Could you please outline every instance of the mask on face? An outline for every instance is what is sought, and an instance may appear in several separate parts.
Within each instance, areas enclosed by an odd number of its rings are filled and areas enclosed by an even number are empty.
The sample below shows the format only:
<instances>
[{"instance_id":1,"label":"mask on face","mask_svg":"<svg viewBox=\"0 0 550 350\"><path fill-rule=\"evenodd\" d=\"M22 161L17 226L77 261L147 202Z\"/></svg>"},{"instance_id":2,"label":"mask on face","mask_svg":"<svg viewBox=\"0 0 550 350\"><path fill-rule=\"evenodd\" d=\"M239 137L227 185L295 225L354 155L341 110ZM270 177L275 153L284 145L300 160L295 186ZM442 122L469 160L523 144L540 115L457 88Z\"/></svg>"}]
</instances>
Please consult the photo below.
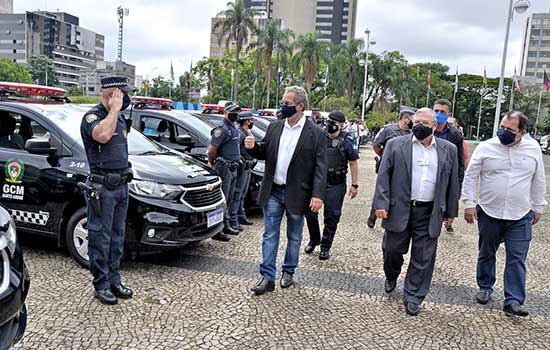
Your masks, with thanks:
<instances>
[{"instance_id":1,"label":"mask on face","mask_svg":"<svg viewBox=\"0 0 550 350\"><path fill-rule=\"evenodd\" d=\"M413 130L412 129L414 125L412 120L410 120L407 125L409 130Z\"/></svg>"},{"instance_id":2,"label":"mask on face","mask_svg":"<svg viewBox=\"0 0 550 350\"><path fill-rule=\"evenodd\" d=\"M282 117L284 119L290 118L291 117L295 114L297 113L296 106L289 106L283 105L281 109Z\"/></svg>"},{"instance_id":3,"label":"mask on face","mask_svg":"<svg viewBox=\"0 0 550 350\"><path fill-rule=\"evenodd\" d=\"M253 121L252 123L251 121L249 124L249 129L252 129L254 125Z\"/></svg>"},{"instance_id":4,"label":"mask on face","mask_svg":"<svg viewBox=\"0 0 550 350\"><path fill-rule=\"evenodd\" d=\"M513 132L508 130L502 129L497 130L497 135L502 145L508 146L514 143L516 138L516 134Z\"/></svg>"},{"instance_id":5,"label":"mask on face","mask_svg":"<svg viewBox=\"0 0 550 350\"><path fill-rule=\"evenodd\" d=\"M326 124L326 129L328 134L333 134L339 131L340 129L340 127L333 121L328 121Z\"/></svg>"},{"instance_id":6,"label":"mask on face","mask_svg":"<svg viewBox=\"0 0 550 350\"><path fill-rule=\"evenodd\" d=\"M130 106L131 100L130 96L126 94L124 94L123 99L121 110L125 110Z\"/></svg>"},{"instance_id":7,"label":"mask on face","mask_svg":"<svg viewBox=\"0 0 550 350\"><path fill-rule=\"evenodd\" d=\"M415 137L419 140L423 140L428 137L433 133L433 129L422 124L418 124L414 126L413 126L412 130Z\"/></svg>"},{"instance_id":8,"label":"mask on face","mask_svg":"<svg viewBox=\"0 0 550 350\"><path fill-rule=\"evenodd\" d=\"M444 124L448 119L448 114L446 113L441 112L437 112L436 114L437 120L437 124L440 125Z\"/></svg>"},{"instance_id":9,"label":"mask on face","mask_svg":"<svg viewBox=\"0 0 550 350\"><path fill-rule=\"evenodd\" d=\"M227 119L231 122L233 123L237 121L239 116L238 113L229 113Z\"/></svg>"}]
</instances>

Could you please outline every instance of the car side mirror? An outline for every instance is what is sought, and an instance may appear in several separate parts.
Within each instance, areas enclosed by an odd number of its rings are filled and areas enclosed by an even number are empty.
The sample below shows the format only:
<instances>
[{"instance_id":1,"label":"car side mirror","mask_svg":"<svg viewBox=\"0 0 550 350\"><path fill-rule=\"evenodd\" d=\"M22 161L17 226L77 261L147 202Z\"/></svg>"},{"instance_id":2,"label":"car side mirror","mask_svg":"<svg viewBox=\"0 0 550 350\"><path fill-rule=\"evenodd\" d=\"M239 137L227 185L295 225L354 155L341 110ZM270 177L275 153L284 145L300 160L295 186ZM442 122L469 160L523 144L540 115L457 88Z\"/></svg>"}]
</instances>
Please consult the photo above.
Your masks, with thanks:
<instances>
[{"instance_id":1,"label":"car side mirror","mask_svg":"<svg viewBox=\"0 0 550 350\"><path fill-rule=\"evenodd\" d=\"M194 142L191 137L192 136L186 135L179 135L178 137L177 135L176 142L177 144L186 147L192 147L194 146Z\"/></svg>"},{"instance_id":2,"label":"car side mirror","mask_svg":"<svg viewBox=\"0 0 550 350\"><path fill-rule=\"evenodd\" d=\"M50 140L43 138L33 138L26 141L25 146L25 150L32 154L53 155L58 150L51 146Z\"/></svg>"}]
</instances>

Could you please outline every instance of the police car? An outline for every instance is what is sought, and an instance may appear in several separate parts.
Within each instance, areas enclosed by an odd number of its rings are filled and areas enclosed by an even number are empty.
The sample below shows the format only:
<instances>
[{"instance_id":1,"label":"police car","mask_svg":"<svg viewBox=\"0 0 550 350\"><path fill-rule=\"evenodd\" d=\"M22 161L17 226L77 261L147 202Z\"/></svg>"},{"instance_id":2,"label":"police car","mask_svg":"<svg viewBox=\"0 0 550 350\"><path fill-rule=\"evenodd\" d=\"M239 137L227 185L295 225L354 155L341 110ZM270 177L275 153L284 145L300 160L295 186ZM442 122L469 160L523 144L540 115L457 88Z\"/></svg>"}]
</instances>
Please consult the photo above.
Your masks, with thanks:
<instances>
[{"instance_id":1,"label":"police car","mask_svg":"<svg viewBox=\"0 0 550 350\"><path fill-rule=\"evenodd\" d=\"M0 206L0 349L9 349L22 338L26 327L27 317L27 313L25 302L28 293L30 282L29 274L26 266L24 263L22 253L18 243L15 225L7 210Z\"/></svg>"},{"instance_id":2,"label":"police car","mask_svg":"<svg viewBox=\"0 0 550 350\"><path fill-rule=\"evenodd\" d=\"M185 152L206 163L207 161L207 150L210 143L210 133L211 129L210 125L201 120L197 117L188 113L170 108L173 102L169 99L135 96L132 97L133 107L131 111L127 110L123 112L127 117L131 112L133 123L133 127L141 132L149 138L167 147L183 152Z\"/></svg>"},{"instance_id":3,"label":"police car","mask_svg":"<svg viewBox=\"0 0 550 350\"><path fill-rule=\"evenodd\" d=\"M86 204L77 184L86 179L89 170L80 132L81 119L89 107L62 103L66 92L62 89L0 82L0 94L5 95L0 104L0 166L4 171L4 176L0 177L0 202L8 208L20 231L54 237L60 246L66 246L76 261L85 266L88 262ZM221 179L202 163L192 157L170 149L150 140L135 129L128 134L129 158L135 178L129 185L130 198L127 218L126 249L133 256L140 252L157 251L168 248L179 248L189 243L210 238L222 230L225 199L221 190ZM48 100L13 100L12 94L23 94L48 97Z\"/></svg>"}]
</instances>

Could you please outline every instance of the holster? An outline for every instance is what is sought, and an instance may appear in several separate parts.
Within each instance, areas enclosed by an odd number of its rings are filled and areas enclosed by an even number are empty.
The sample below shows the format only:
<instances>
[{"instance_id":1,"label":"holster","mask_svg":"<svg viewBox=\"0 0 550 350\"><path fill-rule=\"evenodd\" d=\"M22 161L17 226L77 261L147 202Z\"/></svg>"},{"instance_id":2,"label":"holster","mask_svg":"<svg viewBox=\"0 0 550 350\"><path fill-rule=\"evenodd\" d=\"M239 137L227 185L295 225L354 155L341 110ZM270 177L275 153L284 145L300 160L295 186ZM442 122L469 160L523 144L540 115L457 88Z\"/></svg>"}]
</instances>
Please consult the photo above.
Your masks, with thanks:
<instances>
[{"instance_id":1,"label":"holster","mask_svg":"<svg viewBox=\"0 0 550 350\"><path fill-rule=\"evenodd\" d=\"M93 213L97 216L101 216L101 195L103 191L103 185L97 184L93 184L89 185L88 183L79 182L77 185L80 190L82 190L88 202L92 209Z\"/></svg>"},{"instance_id":2,"label":"holster","mask_svg":"<svg viewBox=\"0 0 550 350\"><path fill-rule=\"evenodd\" d=\"M375 159L375 173L378 174L381 162L381 161L380 157L376 156Z\"/></svg>"}]
</instances>

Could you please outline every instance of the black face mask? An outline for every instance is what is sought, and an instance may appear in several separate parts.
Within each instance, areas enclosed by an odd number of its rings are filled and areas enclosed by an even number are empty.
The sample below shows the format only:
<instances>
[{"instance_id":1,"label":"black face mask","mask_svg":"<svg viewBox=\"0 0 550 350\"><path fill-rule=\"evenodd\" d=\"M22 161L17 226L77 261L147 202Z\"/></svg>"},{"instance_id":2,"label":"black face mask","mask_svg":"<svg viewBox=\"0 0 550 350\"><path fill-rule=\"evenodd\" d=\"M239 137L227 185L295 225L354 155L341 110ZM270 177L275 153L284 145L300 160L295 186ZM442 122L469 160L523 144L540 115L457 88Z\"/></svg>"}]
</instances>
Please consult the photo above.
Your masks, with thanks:
<instances>
[{"instance_id":1,"label":"black face mask","mask_svg":"<svg viewBox=\"0 0 550 350\"><path fill-rule=\"evenodd\" d=\"M231 122L233 123L237 121L239 117L238 113L229 113L227 119Z\"/></svg>"},{"instance_id":2,"label":"black face mask","mask_svg":"<svg viewBox=\"0 0 550 350\"><path fill-rule=\"evenodd\" d=\"M130 96L126 94L124 94L123 99L121 110L125 110L130 106L131 100Z\"/></svg>"},{"instance_id":3,"label":"black face mask","mask_svg":"<svg viewBox=\"0 0 550 350\"><path fill-rule=\"evenodd\" d=\"M252 129L254 125L254 124L252 121L250 124L249 122L249 127L247 128Z\"/></svg>"},{"instance_id":4,"label":"black face mask","mask_svg":"<svg viewBox=\"0 0 550 350\"><path fill-rule=\"evenodd\" d=\"M412 130L414 125L415 124L411 121L409 121L409 123L407 125L409 130Z\"/></svg>"},{"instance_id":5,"label":"black face mask","mask_svg":"<svg viewBox=\"0 0 550 350\"><path fill-rule=\"evenodd\" d=\"M418 124L414 126L413 126L412 130L415 137L419 140L423 140L433 134L433 129L422 124Z\"/></svg>"},{"instance_id":6,"label":"black face mask","mask_svg":"<svg viewBox=\"0 0 550 350\"><path fill-rule=\"evenodd\" d=\"M326 124L326 129L328 134L333 134L339 131L340 129L340 127L333 121L328 121Z\"/></svg>"}]
</instances>

